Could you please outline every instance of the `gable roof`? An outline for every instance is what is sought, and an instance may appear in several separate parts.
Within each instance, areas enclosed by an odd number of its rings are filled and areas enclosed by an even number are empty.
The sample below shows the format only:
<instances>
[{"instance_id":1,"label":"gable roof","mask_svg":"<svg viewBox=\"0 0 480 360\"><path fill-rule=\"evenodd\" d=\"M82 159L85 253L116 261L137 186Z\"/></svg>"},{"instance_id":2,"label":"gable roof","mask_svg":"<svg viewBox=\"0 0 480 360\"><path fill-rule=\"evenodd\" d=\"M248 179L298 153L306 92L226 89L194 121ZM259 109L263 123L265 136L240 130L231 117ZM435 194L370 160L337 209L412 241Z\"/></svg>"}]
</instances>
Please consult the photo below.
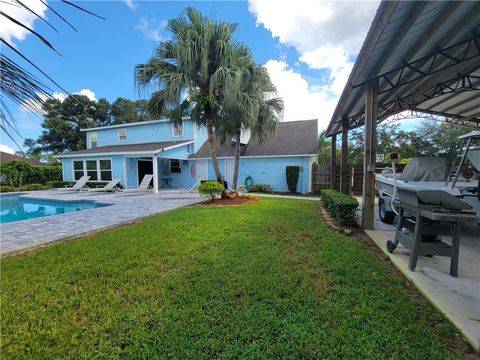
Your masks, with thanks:
<instances>
[{"instance_id":1,"label":"gable roof","mask_svg":"<svg viewBox=\"0 0 480 360\"><path fill-rule=\"evenodd\" d=\"M156 153L168 150L172 148L188 144L194 142L191 140L184 141L170 141L160 142L146 143L123 145L113 145L93 148L70 152L54 156L60 158L65 157L69 157L89 155L110 154L117 154L140 153Z\"/></svg>"},{"instance_id":2,"label":"gable roof","mask_svg":"<svg viewBox=\"0 0 480 360\"><path fill-rule=\"evenodd\" d=\"M281 156L304 155L316 155L318 147L318 123L317 119L309 120L286 122L279 122L276 127L275 133L267 138L262 144L256 138L252 137L248 143L242 150L241 156ZM217 138L216 145L217 157L234 157L235 147L230 141L222 145ZM189 157L194 159L205 158L210 158L210 150L206 141L197 152Z\"/></svg>"},{"instance_id":3,"label":"gable roof","mask_svg":"<svg viewBox=\"0 0 480 360\"><path fill-rule=\"evenodd\" d=\"M15 160L20 161L24 161L30 165L33 166L47 166L48 164L43 163L34 159L31 159L22 157L12 154L0 151L0 163L6 163Z\"/></svg>"}]
</instances>

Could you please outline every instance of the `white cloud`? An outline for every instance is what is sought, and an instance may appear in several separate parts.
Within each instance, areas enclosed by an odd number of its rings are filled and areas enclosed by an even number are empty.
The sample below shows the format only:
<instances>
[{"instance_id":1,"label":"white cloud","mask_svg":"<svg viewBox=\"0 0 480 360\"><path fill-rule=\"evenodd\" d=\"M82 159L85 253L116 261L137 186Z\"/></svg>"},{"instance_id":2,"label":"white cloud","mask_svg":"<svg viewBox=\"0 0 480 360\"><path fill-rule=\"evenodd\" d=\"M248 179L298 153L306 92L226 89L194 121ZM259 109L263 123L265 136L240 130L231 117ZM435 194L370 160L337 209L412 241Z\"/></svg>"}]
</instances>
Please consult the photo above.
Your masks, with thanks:
<instances>
[{"instance_id":1,"label":"white cloud","mask_svg":"<svg viewBox=\"0 0 480 360\"><path fill-rule=\"evenodd\" d=\"M97 101L95 93L92 90L88 89L83 89L79 91L74 93L75 94L83 95L90 99L92 101ZM65 97L63 93L63 95L63 99L61 99L62 102ZM55 97L55 93L54 92L53 96ZM60 94L58 93L56 93L56 94ZM57 95L59 96L61 95Z\"/></svg>"},{"instance_id":2,"label":"white cloud","mask_svg":"<svg viewBox=\"0 0 480 360\"><path fill-rule=\"evenodd\" d=\"M146 38L152 40L156 42L163 41L164 39L163 32L167 24L167 21L163 21L159 23L153 20L149 20L141 17L139 24L135 28L139 30L143 33Z\"/></svg>"},{"instance_id":3,"label":"white cloud","mask_svg":"<svg viewBox=\"0 0 480 360\"><path fill-rule=\"evenodd\" d=\"M277 88L279 96L283 98L284 104L284 108L283 121L305 120L307 119L318 118L320 131L326 127L330 119L336 104L336 98L331 96L328 90L321 88L314 89L310 88L308 83L303 76L299 73L289 69L286 62L274 60L269 60L265 65L272 81Z\"/></svg>"},{"instance_id":4,"label":"white cloud","mask_svg":"<svg viewBox=\"0 0 480 360\"><path fill-rule=\"evenodd\" d=\"M0 11L8 15L27 27L32 29L34 21L39 18L14 1L12 0L5 0L0 2ZM0 29L0 37L11 44L13 39L16 39L20 41L24 40L29 33L29 31L16 24L4 17L2 17ZM36 12L39 16L44 17L47 7L40 1L26 1L25 3L32 11Z\"/></svg>"},{"instance_id":5,"label":"white cloud","mask_svg":"<svg viewBox=\"0 0 480 360\"><path fill-rule=\"evenodd\" d=\"M306 64L311 70L323 70L327 75L316 79L322 81L321 85L310 86L305 78L301 74L289 69L287 64L283 61L271 60L267 62L270 75L285 98L285 118L295 119L319 117L319 129L326 127L339 97L347 81L353 66L353 60L358 53L378 7L379 1L343 1L301 0L292 1L260 0L249 0L249 10L256 18L258 26L263 26L272 33L272 37L277 38L280 44L294 47L299 53L299 62ZM290 87L289 81L296 85Z\"/></svg>"},{"instance_id":6,"label":"white cloud","mask_svg":"<svg viewBox=\"0 0 480 360\"><path fill-rule=\"evenodd\" d=\"M132 10L136 10L138 8L138 4L132 0L124 0L125 4Z\"/></svg>"},{"instance_id":7,"label":"white cloud","mask_svg":"<svg viewBox=\"0 0 480 360\"><path fill-rule=\"evenodd\" d=\"M9 146L4 144L0 144L0 151L3 152L11 154L15 154L15 150L13 149Z\"/></svg>"}]
</instances>

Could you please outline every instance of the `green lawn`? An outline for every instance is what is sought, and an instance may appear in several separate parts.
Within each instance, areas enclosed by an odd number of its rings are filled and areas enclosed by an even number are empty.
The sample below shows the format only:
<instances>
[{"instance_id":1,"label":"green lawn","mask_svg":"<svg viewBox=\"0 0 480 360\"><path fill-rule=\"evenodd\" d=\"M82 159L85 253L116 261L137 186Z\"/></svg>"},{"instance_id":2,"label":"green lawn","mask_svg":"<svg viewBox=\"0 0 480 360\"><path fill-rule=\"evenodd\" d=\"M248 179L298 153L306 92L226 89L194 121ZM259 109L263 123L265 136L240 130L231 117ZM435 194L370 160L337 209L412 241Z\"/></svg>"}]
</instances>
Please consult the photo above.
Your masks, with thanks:
<instances>
[{"instance_id":1,"label":"green lawn","mask_svg":"<svg viewBox=\"0 0 480 360\"><path fill-rule=\"evenodd\" d=\"M234 207L189 207L154 217L143 222L70 242L53 245L22 256L3 259L1 266L2 283L1 294L2 359L13 358L51 359L56 358L237 358L454 359L465 355L452 347L457 336L455 329L425 302L408 296L403 278L385 270L384 265L357 241L335 233L325 227L317 215L317 203L308 201L263 198L253 205Z\"/></svg>"}]
</instances>

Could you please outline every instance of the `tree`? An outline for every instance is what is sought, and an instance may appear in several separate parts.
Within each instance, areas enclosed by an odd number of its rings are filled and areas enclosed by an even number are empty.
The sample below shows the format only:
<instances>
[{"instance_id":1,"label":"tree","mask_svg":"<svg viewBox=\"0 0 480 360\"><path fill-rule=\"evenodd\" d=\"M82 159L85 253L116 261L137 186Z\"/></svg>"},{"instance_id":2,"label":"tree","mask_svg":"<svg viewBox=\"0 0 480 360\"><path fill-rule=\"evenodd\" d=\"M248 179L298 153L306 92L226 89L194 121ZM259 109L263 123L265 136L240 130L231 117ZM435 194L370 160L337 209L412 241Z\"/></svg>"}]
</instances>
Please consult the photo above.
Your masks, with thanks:
<instances>
[{"instance_id":1,"label":"tree","mask_svg":"<svg viewBox=\"0 0 480 360\"><path fill-rule=\"evenodd\" d=\"M238 54L243 51L248 55L243 45L233 41L232 37L237 25L224 22L217 22L205 17L199 12L191 7L185 10L186 18L182 16L168 21L167 28L172 33L172 40L159 42L153 57L144 64L138 64L135 69L135 80L140 90L144 90L152 86L159 88L151 96L149 103L149 110L156 118L166 114L172 123L179 124L183 116L188 115L197 125L206 127L212 163L217 181L223 182L216 153L214 128L223 117L219 115L221 108L221 102L227 94L221 91L233 70L231 66L233 59L238 60Z\"/></svg>"},{"instance_id":2,"label":"tree","mask_svg":"<svg viewBox=\"0 0 480 360\"><path fill-rule=\"evenodd\" d=\"M318 143L318 153L317 160L318 164L325 164L329 162L331 157L331 140L327 139L325 130L319 134Z\"/></svg>"},{"instance_id":3,"label":"tree","mask_svg":"<svg viewBox=\"0 0 480 360\"><path fill-rule=\"evenodd\" d=\"M225 96L222 102L222 109L221 113L224 118L219 123L218 133L222 142L230 141L233 137L235 144L235 155L233 181L232 187L235 191L238 185L239 163L241 151L241 138L242 132L248 133L261 142L272 133L274 133L279 114L283 108L283 101L276 96L276 89L271 80L265 68L257 64L251 59L241 56L239 60L234 66L237 70L231 74L233 78L226 82L226 86L223 89Z\"/></svg>"},{"instance_id":4,"label":"tree","mask_svg":"<svg viewBox=\"0 0 480 360\"><path fill-rule=\"evenodd\" d=\"M144 121L152 119L148 111L148 102L145 100L140 100L134 101L127 99L119 97L111 105L111 111L112 123L113 125L128 123Z\"/></svg>"},{"instance_id":5,"label":"tree","mask_svg":"<svg viewBox=\"0 0 480 360\"><path fill-rule=\"evenodd\" d=\"M86 148L86 141L84 133L80 132L80 129L92 127L109 125L107 106L108 102L104 99L97 102L91 100L87 97L82 95L70 95L63 101L56 99L48 99L44 106L44 120L42 123L43 132L37 140L35 144L41 147L41 151L45 152L62 153L66 151L71 151L80 150Z\"/></svg>"}]
</instances>

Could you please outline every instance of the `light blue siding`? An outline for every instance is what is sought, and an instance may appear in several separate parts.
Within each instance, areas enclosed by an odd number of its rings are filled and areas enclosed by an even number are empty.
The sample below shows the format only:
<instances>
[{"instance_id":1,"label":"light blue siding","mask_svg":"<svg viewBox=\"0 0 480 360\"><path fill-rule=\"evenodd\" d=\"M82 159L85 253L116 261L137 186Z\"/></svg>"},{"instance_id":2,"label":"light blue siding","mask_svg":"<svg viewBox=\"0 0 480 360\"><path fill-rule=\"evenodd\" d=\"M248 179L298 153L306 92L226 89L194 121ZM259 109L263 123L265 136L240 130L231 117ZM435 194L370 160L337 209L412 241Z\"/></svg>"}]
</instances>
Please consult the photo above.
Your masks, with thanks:
<instances>
[{"instance_id":1,"label":"light blue siding","mask_svg":"<svg viewBox=\"0 0 480 360\"><path fill-rule=\"evenodd\" d=\"M73 179L73 175L72 171L73 171L72 165L71 158L63 158L62 161L62 169L63 181L72 181Z\"/></svg>"},{"instance_id":2,"label":"light blue siding","mask_svg":"<svg viewBox=\"0 0 480 360\"><path fill-rule=\"evenodd\" d=\"M251 177L256 184L270 184L274 191L283 192L289 192L285 176L286 166L300 166L301 170L297 187L297 192L306 193L311 192L310 184L311 170L311 157L276 157L254 158L241 158L239 172L239 185L244 184L247 177ZM215 180L215 177L211 160L209 160L209 180ZM219 159L219 165L223 175L225 178L225 160Z\"/></svg>"},{"instance_id":3,"label":"light blue siding","mask_svg":"<svg viewBox=\"0 0 480 360\"><path fill-rule=\"evenodd\" d=\"M122 145L167 141L176 141L193 140L193 135L194 127L190 120L184 120L184 135L179 137L173 137L172 124L165 122L161 122L149 123L132 126L109 128L94 130L93 131L97 133L98 143L98 147L113 145ZM118 141L118 131L120 128L127 129L127 140L123 141ZM90 145L89 136L92 131L87 131L87 144Z\"/></svg>"},{"instance_id":4,"label":"light blue siding","mask_svg":"<svg viewBox=\"0 0 480 360\"><path fill-rule=\"evenodd\" d=\"M112 159L112 179L117 178L121 179L120 185L125 186L124 179L124 174L123 155L114 155L112 156L95 156L89 157L67 158L63 158L62 161L63 177L64 181L74 181L73 170L73 161L78 160L83 160Z\"/></svg>"},{"instance_id":5,"label":"light blue siding","mask_svg":"<svg viewBox=\"0 0 480 360\"><path fill-rule=\"evenodd\" d=\"M193 132L194 130L194 138L195 142L194 147L194 153L196 153L207 140L208 137L206 127L202 126L198 127L194 125Z\"/></svg>"},{"instance_id":6,"label":"light blue siding","mask_svg":"<svg viewBox=\"0 0 480 360\"><path fill-rule=\"evenodd\" d=\"M175 159L187 160L189 154L187 152L188 145L184 145L173 149L158 153L158 157L162 158L171 159L169 158Z\"/></svg>"}]
</instances>

